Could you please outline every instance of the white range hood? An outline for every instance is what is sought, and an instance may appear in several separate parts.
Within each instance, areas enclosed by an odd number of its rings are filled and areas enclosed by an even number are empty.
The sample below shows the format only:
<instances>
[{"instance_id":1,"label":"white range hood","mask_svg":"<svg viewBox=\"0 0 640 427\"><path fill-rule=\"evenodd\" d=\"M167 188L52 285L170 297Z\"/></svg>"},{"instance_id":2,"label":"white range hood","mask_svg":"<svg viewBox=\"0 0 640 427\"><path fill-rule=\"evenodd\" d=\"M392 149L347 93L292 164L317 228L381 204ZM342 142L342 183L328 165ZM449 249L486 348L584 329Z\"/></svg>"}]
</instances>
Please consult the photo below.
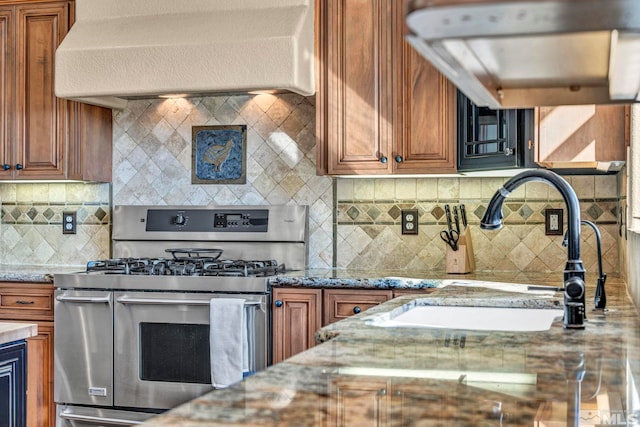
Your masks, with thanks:
<instances>
[{"instance_id":1,"label":"white range hood","mask_svg":"<svg viewBox=\"0 0 640 427\"><path fill-rule=\"evenodd\" d=\"M56 52L55 77L55 92L57 96L114 108L123 108L128 98L264 91L292 91L306 96L314 93L314 0L76 0L76 21Z\"/></svg>"},{"instance_id":2,"label":"white range hood","mask_svg":"<svg viewBox=\"0 0 640 427\"><path fill-rule=\"evenodd\" d=\"M640 0L407 0L407 24L412 34L407 37L413 46L471 99L476 104L493 108L520 108L540 106L583 104L632 103L640 101Z\"/></svg>"}]
</instances>

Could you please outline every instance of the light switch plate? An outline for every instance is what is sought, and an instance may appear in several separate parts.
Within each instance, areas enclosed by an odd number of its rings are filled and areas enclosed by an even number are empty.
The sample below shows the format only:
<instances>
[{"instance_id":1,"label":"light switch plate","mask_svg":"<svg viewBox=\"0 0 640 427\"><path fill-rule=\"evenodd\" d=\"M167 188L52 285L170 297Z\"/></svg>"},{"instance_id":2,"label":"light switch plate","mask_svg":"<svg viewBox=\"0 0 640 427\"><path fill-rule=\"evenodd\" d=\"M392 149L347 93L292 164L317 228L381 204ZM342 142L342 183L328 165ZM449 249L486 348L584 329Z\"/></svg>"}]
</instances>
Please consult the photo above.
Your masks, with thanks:
<instances>
[{"instance_id":1,"label":"light switch plate","mask_svg":"<svg viewBox=\"0 0 640 427\"><path fill-rule=\"evenodd\" d=\"M563 235L563 209L558 209L549 208L545 210L545 235Z\"/></svg>"},{"instance_id":2,"label":"light switch plate","mask_svg":"<svg viewBox=\"0 0 640 427\"><path fill-rule=\"evenodd\" d=\"M402 234L409 234L418 235L418 209L406 209L402 211Z\"/></svg>"}]
</instances>

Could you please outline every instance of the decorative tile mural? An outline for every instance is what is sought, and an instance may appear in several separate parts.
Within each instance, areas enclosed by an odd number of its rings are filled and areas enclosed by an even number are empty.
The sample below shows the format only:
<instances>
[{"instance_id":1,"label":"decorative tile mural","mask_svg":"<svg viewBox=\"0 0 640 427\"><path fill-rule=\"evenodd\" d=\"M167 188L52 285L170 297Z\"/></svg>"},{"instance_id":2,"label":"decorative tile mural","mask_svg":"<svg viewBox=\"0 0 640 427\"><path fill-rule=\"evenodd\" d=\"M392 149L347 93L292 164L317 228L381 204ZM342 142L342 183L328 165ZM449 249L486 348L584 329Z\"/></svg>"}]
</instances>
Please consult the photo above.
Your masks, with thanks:
<instances>
[{"instance_id":1,"label":"decorative tile mural","mask_svg":"<svg viewBox=\"0 0 640 427\"><path fill-rule=\"evenodd\" d=\"M333 187L331 178L316 176L315 161L315 98L291 94L273 95L264 94L177 99L129 101L127 108L114 114L114 139L113 204L208 205L224 205L297 204L310 206L310 267L324 268L332 266L333 252L332 240L333 224ZM246 184L192 184L192 130L194 126L212 126L217 125L246 125Z\"/></svg>"}]
</instances>

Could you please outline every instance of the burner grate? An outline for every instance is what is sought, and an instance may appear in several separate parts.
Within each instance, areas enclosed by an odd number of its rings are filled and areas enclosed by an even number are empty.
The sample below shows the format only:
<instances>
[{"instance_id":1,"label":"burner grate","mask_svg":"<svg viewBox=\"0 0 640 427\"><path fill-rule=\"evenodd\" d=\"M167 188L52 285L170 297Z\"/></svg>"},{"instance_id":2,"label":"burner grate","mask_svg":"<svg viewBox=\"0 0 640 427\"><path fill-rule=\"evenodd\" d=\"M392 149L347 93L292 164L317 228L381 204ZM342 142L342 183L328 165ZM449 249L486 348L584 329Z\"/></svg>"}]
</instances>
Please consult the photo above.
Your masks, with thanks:
<instances>
[{"instance_id":1,"label":"burner grate","mask_svg":"<svg viewBox=\"0 0 640 427\"><path fill-rule=\"evenodd\" d=\"M172 258L121 258L93 261L88 262L86 269L87 273L103 273L110 274L158 276L215 276L238 277L265 277L272 276L285 271L285 266L274 260L249 261L241 260L221 260L216 257L177 257Z\"/></svg>"}]
</instances>

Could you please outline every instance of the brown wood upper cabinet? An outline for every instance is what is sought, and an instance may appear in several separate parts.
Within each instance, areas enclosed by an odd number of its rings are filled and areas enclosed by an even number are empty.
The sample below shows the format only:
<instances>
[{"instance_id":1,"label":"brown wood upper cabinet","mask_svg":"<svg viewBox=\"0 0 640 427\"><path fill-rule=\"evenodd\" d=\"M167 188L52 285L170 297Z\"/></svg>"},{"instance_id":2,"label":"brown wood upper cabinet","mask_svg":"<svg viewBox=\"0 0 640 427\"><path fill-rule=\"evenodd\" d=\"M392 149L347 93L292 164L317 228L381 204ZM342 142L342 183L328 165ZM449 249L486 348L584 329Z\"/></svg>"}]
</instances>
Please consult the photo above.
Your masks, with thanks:
<instances>
[{"instance_id":1,"label":"brown wood upper cabinet","mask_svg":"<svg viewBox=\"0 0 640 427\"><path fill-rule=\"evenodd\" d=\"M341 175L358 174L425 173L455 172L456 165L455 122L455 89L431 64L420 56L404 39L406 30L402 2L391 0L330 0L316 1L317 27L318 89L316 99L318 150L317 166L319 174Z\"/></svg>"},{"instance_id":2,"label":"brown wood upper cabinet","mask_svg":"<svg viewBox=\"0 0 640 427\"><path fill-rule=\"evenodd\" d=\"M622 105L578 105L574 106L540 107L536 109L536 123L537 137L536 162L543 166L550 167L595 167L595 162L624 161L626 157L626 147L629 141L629 107Z\"/></svg>"},{"instance_id":3,"label":"brown wood upper cabinet","mask_svg":"<svg viewBox=\"0 0 640 427\"><path fill-rule=\"evenodd\" d=\"M0 56L0 171L0 179L75 179L97 181L111 181L112 110L57 98L54 93L54 58L56 49L73 23L74 1L15 1L0 4Z\"/></svg>"}]
</instances>

